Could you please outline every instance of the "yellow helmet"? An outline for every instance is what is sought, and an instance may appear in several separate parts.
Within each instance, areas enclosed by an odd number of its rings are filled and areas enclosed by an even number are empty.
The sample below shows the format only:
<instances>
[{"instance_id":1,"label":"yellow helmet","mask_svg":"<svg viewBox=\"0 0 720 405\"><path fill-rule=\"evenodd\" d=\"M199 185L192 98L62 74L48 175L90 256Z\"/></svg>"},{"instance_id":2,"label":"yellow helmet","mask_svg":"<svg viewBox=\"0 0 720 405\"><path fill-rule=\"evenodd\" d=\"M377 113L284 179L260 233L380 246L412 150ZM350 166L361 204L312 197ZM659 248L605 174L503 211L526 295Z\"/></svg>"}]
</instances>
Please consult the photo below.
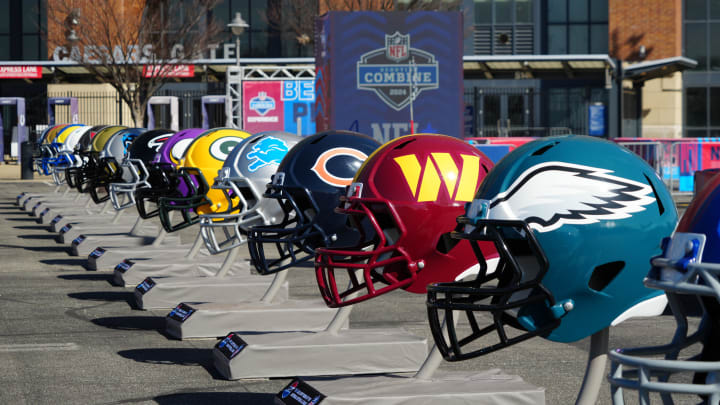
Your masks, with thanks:
<instances>
[{"instance_id":1,"label":"yellow helmet","mask_svg":"<svg viewBox=\"0 0 720 405\"><path fill-rule=\"evenodd\" d=\"M187 191L183 190L182 196L169 196L160 198L158 202L159 215L163 225L168 232L179 230L197 222L200 215L225 209L226 199L222 191L210 188L225 160L233 149L252 134L242 130L229 128L215 128L207 131L194 139L187 149L178 166L178 174L181 187L187 187ZM169 212L180 210L182 218L171 220Z\"/></svg>"}]
</instances>

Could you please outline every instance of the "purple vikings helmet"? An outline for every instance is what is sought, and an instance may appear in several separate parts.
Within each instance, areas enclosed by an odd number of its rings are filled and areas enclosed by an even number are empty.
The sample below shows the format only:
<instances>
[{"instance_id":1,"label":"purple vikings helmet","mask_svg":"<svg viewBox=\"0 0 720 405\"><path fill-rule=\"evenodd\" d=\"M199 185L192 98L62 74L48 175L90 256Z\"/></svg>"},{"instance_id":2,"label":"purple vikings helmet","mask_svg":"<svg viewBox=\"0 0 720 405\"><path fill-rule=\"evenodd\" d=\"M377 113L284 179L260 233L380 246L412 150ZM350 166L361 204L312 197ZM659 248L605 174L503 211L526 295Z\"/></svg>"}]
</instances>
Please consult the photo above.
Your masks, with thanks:
<instances>
[{"instance_id":1,"label":"purple vikings helmet","mask_svg":"<svg viewBox=\"0 0 720 405\"><path fill-rule=\"evenodd\" d=\"M189 192L189 187L176 176L172 175L188 147L194 139L202 134L207 130L198 128L189 128L176 133L163 143L148 170L148 181L152 187L136 190L136 207L140 216L146 219L159 215L156 206L158 198L174 193L185 195ZM150 209L148 203L154 208Z\"/></svg>"}]
</instances>

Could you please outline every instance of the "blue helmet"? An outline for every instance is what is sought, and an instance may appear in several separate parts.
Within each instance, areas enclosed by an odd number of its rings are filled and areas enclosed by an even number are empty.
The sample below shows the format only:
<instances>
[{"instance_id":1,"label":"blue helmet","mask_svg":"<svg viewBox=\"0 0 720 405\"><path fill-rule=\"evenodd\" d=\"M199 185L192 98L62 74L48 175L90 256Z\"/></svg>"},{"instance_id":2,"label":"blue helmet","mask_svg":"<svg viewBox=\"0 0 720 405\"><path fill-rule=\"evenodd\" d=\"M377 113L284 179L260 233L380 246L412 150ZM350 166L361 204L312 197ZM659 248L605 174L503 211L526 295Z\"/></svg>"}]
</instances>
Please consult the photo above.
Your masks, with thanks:
<instances>
[{"instance_id":1,"label":"blue helmet","mask_svg":"<svg viewBox=\"0 0 720 405\"><path fill-rule=\"evenodd\" d=\"M650 392L661 393L663 403L673 403L671 394L695 394L703 397L704 403L717 404L720 400L720 352L718 345L720 338L720 173L714 175L703 189L699 190L691 202L671 239L664 241L663 255L652 260L652 267L645 280L646 286L665 292L677 326L669 344L653 347L624 348L611 351L612 371L608 378L613 390L613 403L623 403L623 388L636 389L641 398L647 398ZM703 317L696 328L691 327L687 317L695 314L698 308ZM680 355L686 348L693 356ZM695 350L694 345L702 345L702 350ZM646 378L640 378L641 367Z\"/></svg>"},{"instance_id":2,"label":"blue helmet","mask_svg":"<svg viewBox=\"0 0 720 405\"><path fill-rule=\"evenodd\" d=\"M475 280L433 284L428 287L428 314L434 338L444 357L451 361L482 355L536 336L559 342L577 341L632 316L660 314L667 303L660 292L646 288L642 282L647 272L648 259L661 253L661 240L672 233L677 222L677 212L669 191L651 167L635 154L612 142L585 136L546 137L521 146L502 159L483 181L474 200L466 206L466 214L457 218L462 230L454 233L453 238L494 242L500 257L496 267L489 269L478 249L474 249L481 269ZM452 310L463 310L468 317L473 330L468 337L459 339L452 322ZM484 346L477 338L496 332L499 342ZM448 318L449 339L442 334L440 312ZM481 327L482 318L476 319L476 312L485 312L484 319L493 319L488 327ZM504 330L510 326L520 333L512 337Z\"/></svg>"},{"instance_id":3,"label":"blue helmet","mask_svg":"<svg viewBox=\"0 0 720 405\"><path fill-rule=\"evenodd\" d=\"M123 171L120 164L127 154L130 147L135 139L148 130L144 128L128 128L117 132L110 137L104 145L98 156L99 161L96 174L91 177L88 189L92 199L96 203L100 203L106 201L110 198L110 184L123 181Z\"/></svg>"},{"instance_id":4,"label":"blue helmet","mask_svg":"<svg viewBox=\"0 0 720 405\"><path fill-rule=\"evenodd\" d=\"M355 174L365 160L380 144L375 140L362 134L346 131L329 131L307 137L293 147L284 157L265 192L264 197L276 199L282 209L282 218L278 224L250 227L248 231L248 245L253 264L261 274L273 273L290 267L305 264L314 257L314 248L329 246L349 246L357 242L360 237L358 230L348 225L345 216L334 211L338 205L340 196L345 194L346 186L350 185Z\"/></svg>"}]
</instances>

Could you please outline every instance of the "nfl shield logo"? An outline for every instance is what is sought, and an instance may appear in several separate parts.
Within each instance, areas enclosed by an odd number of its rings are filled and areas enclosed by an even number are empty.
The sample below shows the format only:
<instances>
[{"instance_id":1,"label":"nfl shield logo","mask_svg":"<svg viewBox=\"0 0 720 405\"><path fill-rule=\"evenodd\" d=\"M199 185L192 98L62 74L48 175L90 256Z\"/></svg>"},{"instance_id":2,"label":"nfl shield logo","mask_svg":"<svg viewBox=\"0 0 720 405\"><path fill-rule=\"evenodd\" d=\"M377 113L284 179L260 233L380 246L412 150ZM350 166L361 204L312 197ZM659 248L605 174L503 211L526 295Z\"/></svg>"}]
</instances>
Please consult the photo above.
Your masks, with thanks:
<instances>
[{"instance_id":1,"label":"nfl shield logo","mask_svg":"<svg viewBox=\"0 0 720 405\"><path fill-rule=\"evenodd\" d=\"M410 44L410 38L409 34L403 35L396 31L393 35L385 35L386 49L386 57L390 60L398 62L402 61L408 58Z\"/></svg>"}]
</instances>

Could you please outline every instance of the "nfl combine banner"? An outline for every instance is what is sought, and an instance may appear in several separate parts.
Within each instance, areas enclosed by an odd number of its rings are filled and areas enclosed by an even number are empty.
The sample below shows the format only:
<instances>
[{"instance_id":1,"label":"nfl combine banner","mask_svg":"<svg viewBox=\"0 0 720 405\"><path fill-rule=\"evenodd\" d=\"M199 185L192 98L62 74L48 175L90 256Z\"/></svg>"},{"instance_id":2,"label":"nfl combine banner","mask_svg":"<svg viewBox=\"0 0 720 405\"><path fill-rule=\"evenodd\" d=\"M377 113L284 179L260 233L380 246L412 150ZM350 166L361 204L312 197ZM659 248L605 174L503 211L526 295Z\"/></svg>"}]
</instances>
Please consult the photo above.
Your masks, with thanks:
<instances>
[{"instance_id":1,"label":"nfl combine banner","mask_svg":"<svg viewBox=\"0 0 720 405\"><path fill-rule=\"evenodd\" d=\"M333 129L353 130L370 135L382 142L411 133L411 108L413 113L414 132L439 133L460 137L463 132L462 33L462 17L460 12L330 12L317 19L315 50L316 66L316 123L318 131Z\"/></svg>"}]
</instances>

